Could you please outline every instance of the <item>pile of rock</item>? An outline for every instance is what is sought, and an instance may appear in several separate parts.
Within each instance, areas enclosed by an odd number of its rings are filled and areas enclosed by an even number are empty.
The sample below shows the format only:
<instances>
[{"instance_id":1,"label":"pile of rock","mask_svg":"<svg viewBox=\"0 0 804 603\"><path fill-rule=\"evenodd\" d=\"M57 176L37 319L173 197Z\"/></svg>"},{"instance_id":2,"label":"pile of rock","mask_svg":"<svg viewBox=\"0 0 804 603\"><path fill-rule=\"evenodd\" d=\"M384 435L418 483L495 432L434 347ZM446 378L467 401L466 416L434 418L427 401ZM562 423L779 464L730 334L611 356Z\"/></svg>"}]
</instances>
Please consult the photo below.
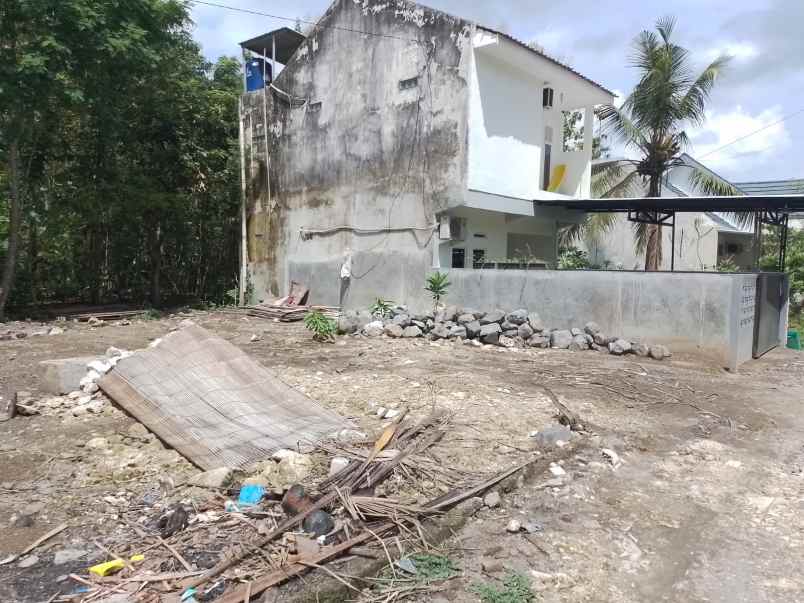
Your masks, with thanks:
<instances>
[{"instance_id":1,"label":"pile of rock","mask_svg":"<svg viewBox=\"0 0 804 603\"><path fill-rule=\"evenodd\" d=\"M379 316L366 312L345 312L339 320L339 331L343 334L361 334L367 337L414 338L427 337L432 340L462 340L477 345L489 345L507 348L540 348L567 349L573 351L595 350L618 355L632 354L662 360L671 356L666 346L656 345L650 346L603 333L602 329L594 322L587 323L584 328L562 329L550 329L545 326L537 313L523 309L507 312L496 310L485 312L449 306L435 313L419 314L410 313L405 306L395 306L387 316Z\"/></svg>"}]
</instances>

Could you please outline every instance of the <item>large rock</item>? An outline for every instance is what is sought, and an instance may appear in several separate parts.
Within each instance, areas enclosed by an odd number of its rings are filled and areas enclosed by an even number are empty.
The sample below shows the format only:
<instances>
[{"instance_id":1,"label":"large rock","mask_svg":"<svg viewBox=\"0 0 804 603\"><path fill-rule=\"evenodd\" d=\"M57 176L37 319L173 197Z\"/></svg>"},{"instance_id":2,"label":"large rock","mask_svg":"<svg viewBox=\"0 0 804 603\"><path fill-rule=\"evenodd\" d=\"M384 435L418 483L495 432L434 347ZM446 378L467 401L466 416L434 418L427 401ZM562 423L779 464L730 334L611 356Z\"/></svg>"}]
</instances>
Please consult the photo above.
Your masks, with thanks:
<instances>
[{"instance_id":1,"label":"large rock","mask_svg":"<svg viewBox=\"0 0 804 603\"><path fill-rule=\"evenodd\" d=\"M504 335L500 336L498 341L498 345L505 348L512 348L516 346L516 340L513 338Z\"/></svg>"},{"instance_id":2,"label":"large rock","mask_svg":"<svg viewBox=\"0 0 804 603\"><path fill-rule=\"evenodd\" d=\"M610 353L616 355L620 356L632 352L632 346L630 342L623 339L618 339L609 345L609 349Z\"/></svg>"},{"instance_id":3,"label":"large rock","mask_svg":"<svg viewBox=\"0 0 804 603\"><path fill-rule=\"evenodd\" d=\"M583 334L584 332L580 329L576 328L572 328L570 331L573 337L575 337Z\"/></svg>"},{"instance_id":4,"label":"large rock","mask_svg":"<svg viewBox=\"0 0 804 603\"><path fill-rule=\"evenodd\" d=\"M464 326L455 326L450 329L450 338L461 338L466 339L468 335L467 330Z\"/></svg>"},{"instance_id":5,"label":"large rock","mask_svg":"<svg viewBox=\"0 0 804 603\"><path fill-rule=\"evenodd\" d=\"M536 332L540 332L544 331L544 325L540 317L537 313L529 313L527 321L530 327Z\"/></svg>"},{"instance_id":6,"label":"large rock","mask_svg":"<svg viewBox=\"0 0 804 603\"><path fill-rule=\"evenodd\" d=\"M552 448L557 446L561 443L569 443L572 437L572 433L569 427L562 425L558 425L550 427L538 432L533 436L537 445L542 448Z\"/></svg>"},{"instance_id":7,"label":"large rock","mask_svg":"<svg viewBox=\"0 0 804 603\"><path fill-rule=\"evenodd\" d=\"M648 357L650 353L650 348L647 344L641 343L636 343L632 345L632 350L637 356L642 357Z\"/></svg>"},{"instance_id":8,"label":"large rock","mask_svg":"<svg viewBox=\"0 0 804 603\"><path fill-rule=\"evenodd\" d=\"M584 330L586 333L593 337L602 331L600 327L596 322L590 322L585 325Z\"/></svg>"},{"instance_id":9,"label":"large rock","mask_svg":"<svg viewBox=\"0 0 804 603\"><path fill-rule=\"evenodd\" d=\"M403 329L411 325L411 318L406 314L397 314L393 319L391 324L396 325Z\"/></svg>"},{"instance_id":10,"label":"large rock","mask_svg":"<svg viewBox=\"0 0 804 603\"><path fill-rule=\"evenodd\" d=\"M438 323L430 332L430 336L434 339L448 339L450 336L450 331L448 327L443 323Z\"/></svg>"},{"instance_id":11,"label":"large rock","mask_svg":"<svg viewBox=\"0 0 804 603\"><path fill-rule=\"evenodd\" d=\"M506 316L506 320L510 323L518 326L524 324L528 319L528 311L525 309L519 309L510 313Z\"/></svg>"},{"instance_id":12,"label":"large rock","mask_svg":"<svg viewBox=\"0 0 804 603\"><path fill-rule=\"evenodd\" d=\"M666 346L660 345L655 345L650 347L650 352L649 350L650 357L656 360L663 360L671 356L670 350Z\"/></svg>"},{"instance_id":13,"label":"large rock","mask_svg":"<svg viewBox=\"0 0 804 603\"><path fill-rule=\"evenodd\" d=\"M463 314L459 316L458 315L457 322L459 325L465 325L467 324L475 321L475 318L473 314L469 313L470 314Z\"/></svg>"},{"instance_id":14,"label":"large rock","mask_svg":"<svg viewBox=\"0 0 804 603\"><path fill-rule=\"evenodd\" d=\"M518 336L524 340L528 340L534 335L534 331L532 327L526 322L519 326L518 331Z\"/></svg>"},{"instance_id":15,"label":"large rock","mask_svg":"<svg viewBox=\"0 0 804 603\"><path fill-rule=\"evenodd\" d=\"M608 347L609 344L617 340L617 338L612 338L601 332L599 332L593 336L594 343L599 346Z\"/></svg>"},{"instance_id":16,"label":"large rock","mask_svg":"<svg viewBox=\"0 0 804 603\"><path fill-rule=\"evenodd\" d=\"M529 347L545 349L550 347L550 338L545 336L541 334L534 334L528 341L527 339L527 344Z\"/></svg>"},{"instance_id":17,"label":"large rock","mask_svg":"<svg viewBox=\"0 0 804 603\"><path fill-rule=\"evenodd\" d=\"M501 323L501 327L503 331L518 330L519 325L514 323L510 322L506 319Z\"/></svg>"},{"instance_id":18,"label":"large rock","mask_svg":"<svg viewBox=\"0 0 804 603\"><path fill-rule=\"evenodd\" d=\"M484 326L496 323L502 323L505 318L505 313L500 310L496 310L487 313L484 317L480 319L481 326Z\"/></svg>"},{"instance_id":19,"label":"large rock","mask_svg":"<svg viewBox=\"0 0 804 603\"><path fill-rule=\"evenodd\" d=\"M502 332L500 325L495 322L490 324L482 326L479 335L481 341L486 344L494 345L498 344L500 336Z\"/></svg>"},{"instance_id":20,"label":"large rock","mask_svg":"<svg viewBox=\"0 0 804 603\"><path fill-rule=\"evenodd\" d=\"M572 341L569 346L570 351L584 351L589 350L590 346L589 342L585 335L575 335Z\"/></svg>"},{"instance_id":21,"label":"large rock","mask_svg":"<svg viewBox=\"0 0 804 603\"><path fill-rule=\"evenodd\" d=\"M81 382L88 373L87 364L104 359L98 357L78 357L72 358L43 361L39 363L41 378L40 387L47 392L57 395L68 394L81 388Z\"/></svg>"},{"instance_id":22,"label":"large rock","mask_svg":"<svg viewBox=\"0 0 804 603\"><path fill-rule=\"evenodd\" d=\"M363 330L363 334L368 337L380 337L384 332L384 324L380 321L375 321L366 325Z\"/></svg>"},{"instance_id":23,"label":"large rock","mask_svg":"<svg viewBox=\"0 0 804 603\"><path fill-rule=\"evenodd\" d=\"M573 341L573 336L571 332L566 330L558 330L552 332L550 336L550 343L552 348L559 349L568 349Z\"/></svg>"},{"instance_id":24,"label":"large rock","mask_svg":"<svg viewBox=\"0 0 804 603\"><path fill-rule=\"evenodd\" d=\"M468 337L473 339L479 337L482 328L481 323L477 320L475 320L466 324L465 327L467 331Z\"/></svg>"},{"instance_id":25,"label":"large rock","mask_svg":"<svg viewBox=\"0 0 804 603\"><path fill-rule=\"evenodd\" d=\"M403 338L417 338L423 336L423 330L418 326L414 325L404 329L403 334Z\"/></svg>"},{"instance_id":26,"label":"large rock","mask_svg":"<svg viewBox=\"0 0 804 603\"><path fill-rule=\"evenodd\" d=\"M216 488L222 488L229 484L234 472L232 468L225 467L220 468L204 472L196 475L189 480L189 484L201 487Z\"/></svg>"},{"instance_id":27,"label":"large rock","mask_svg":"<svg viewBox=\"0 0 804 603\"><path fill-rule=\"evenodd\" d=\"M347 311L338 318L338 333L350 335L362 331L363 328L374 320L370 313L364 312Z\"/></svg>"},{"instance_id":28,"label":"large rock","mask_svg":"<svg viewBox=\"0 0 804 603\"><path fill-rule=\"evenodd\" d=\"M398 324L391 323L385 326L384 330L386 335L393 338L399 338L403 337L404 332L404 328Z\"/></svg>"}]
</instances>

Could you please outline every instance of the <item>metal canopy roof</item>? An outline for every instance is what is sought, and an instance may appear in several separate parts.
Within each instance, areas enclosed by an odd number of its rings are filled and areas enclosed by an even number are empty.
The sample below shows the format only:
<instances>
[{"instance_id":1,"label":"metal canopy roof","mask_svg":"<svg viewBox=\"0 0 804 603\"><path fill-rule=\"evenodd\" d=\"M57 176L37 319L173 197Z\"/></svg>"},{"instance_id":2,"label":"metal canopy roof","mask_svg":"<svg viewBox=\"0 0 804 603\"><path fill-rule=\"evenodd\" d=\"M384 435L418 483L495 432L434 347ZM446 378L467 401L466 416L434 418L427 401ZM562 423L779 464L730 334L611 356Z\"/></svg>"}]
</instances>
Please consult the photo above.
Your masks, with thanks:
<instances>
[{"instance_id":1,"label":"metal canopy roof","mask_svg":"<svg viewBox=\"0 0 804 603\"><path fill-rule=\"evenodd\" d=\"M278 29L241 43L241 47L270 59L272 52L273 40L275 40L276 46L276 61L284 65L288 63L296 51L306 39L304 35L292 29L286 27Z\"/></svg>"},{"instance_id":2,"label":"metal canopy roof","mask_svg":"<svg viewBox=\"0 0 804 603\"><path fill-rule=\"evenodd\" d=\"M738 212L767 211L787 213L795 213L804 212L804 195L786 195L766 196L714 196L667 198L606 198L602 199L534 200L535 205L549 207L559 207L589 212L604 212L621 213L631 211L655 211L668 213L699 212Z\"/></svg>"}]
</instances>

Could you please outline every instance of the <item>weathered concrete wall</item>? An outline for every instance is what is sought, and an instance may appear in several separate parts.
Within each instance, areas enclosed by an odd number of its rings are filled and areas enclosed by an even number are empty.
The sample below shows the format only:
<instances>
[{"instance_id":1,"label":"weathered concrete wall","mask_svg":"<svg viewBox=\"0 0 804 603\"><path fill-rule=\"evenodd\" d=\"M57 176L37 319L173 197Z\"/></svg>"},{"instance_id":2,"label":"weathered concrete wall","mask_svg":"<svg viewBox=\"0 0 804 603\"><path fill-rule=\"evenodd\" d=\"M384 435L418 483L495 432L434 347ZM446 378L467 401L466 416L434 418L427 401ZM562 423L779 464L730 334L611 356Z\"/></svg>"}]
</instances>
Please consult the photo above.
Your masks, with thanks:
<instances>
[{"instance_id":1,"label":"weathered concrete wall","mask_svg":"<svg viewBox=\"0 0 804 603\"><path fill-rule=\"evenodd\" d=\"M290 280L302 280L311 288L313 303L361 303L373 296L404 299L422 282L434 259L436 212L462 202L466 188L467 86L471 49L471 26L466 22L401 1L340 0L331 7L323 21L277 78L275 86L305 103L292 103L274 90L267 95L269 167L265 155L262 93L245 95L249 214L249 266L256 299L285 293ZM339 275L347 257L351 259L353 276L345 288ZM419 78L409 89L399 82ZM385 37L356 34L354 30L381 34Z\"/></svg>"},{"instance_id":2,"label":"weathered concrete wall","mask_svg":"<svg viewBox=\"0 0 804 603\"><path fill-rule=\"evenodd\" d=\"M530 271L450 270L449 274L451 283L447 303L470 308L511 310L523 307L539 313L546 326L553 328L582 327L588 321L595 321L608 333L651 343L668 344L675 352L692 352L705 355L731 369L750 359L753 336L755 274L650 273L607 271ZM417 308L427 307L430 302L424 292L411 305Z\"/></svg>"}]
</instances>

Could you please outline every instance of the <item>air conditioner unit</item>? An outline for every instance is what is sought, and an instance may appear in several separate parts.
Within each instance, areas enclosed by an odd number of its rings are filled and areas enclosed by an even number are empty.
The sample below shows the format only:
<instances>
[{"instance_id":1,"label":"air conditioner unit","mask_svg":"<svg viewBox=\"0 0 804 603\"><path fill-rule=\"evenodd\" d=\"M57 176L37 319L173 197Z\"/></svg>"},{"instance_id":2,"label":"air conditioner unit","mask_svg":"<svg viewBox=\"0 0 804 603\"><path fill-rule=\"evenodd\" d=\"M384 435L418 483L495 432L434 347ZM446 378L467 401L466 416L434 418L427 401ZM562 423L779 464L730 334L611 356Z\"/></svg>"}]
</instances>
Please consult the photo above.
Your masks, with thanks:
<instances>
[{"instance_id":1,"label":"air conditioner unit","mask_svg":"<svg viewBox=\"0 0 804 603\"><path fill-rule=\"evenodd\" d=\"M465 241L466 237L466 230L467 220L464 218L450 218L450 239L454 241Z\"/></svg>"},{"instance_id":2,"label":"air conditioner unit","mask_svg":"<svg viewBox=\"0 0 804 603\"><path fill-rule=\"evenodd\" d=\"M554 105L554 96L555 92L553 88L545 87L543 90L543 107L546 109L552 109Z\"/></svg>"}]
</instances>

